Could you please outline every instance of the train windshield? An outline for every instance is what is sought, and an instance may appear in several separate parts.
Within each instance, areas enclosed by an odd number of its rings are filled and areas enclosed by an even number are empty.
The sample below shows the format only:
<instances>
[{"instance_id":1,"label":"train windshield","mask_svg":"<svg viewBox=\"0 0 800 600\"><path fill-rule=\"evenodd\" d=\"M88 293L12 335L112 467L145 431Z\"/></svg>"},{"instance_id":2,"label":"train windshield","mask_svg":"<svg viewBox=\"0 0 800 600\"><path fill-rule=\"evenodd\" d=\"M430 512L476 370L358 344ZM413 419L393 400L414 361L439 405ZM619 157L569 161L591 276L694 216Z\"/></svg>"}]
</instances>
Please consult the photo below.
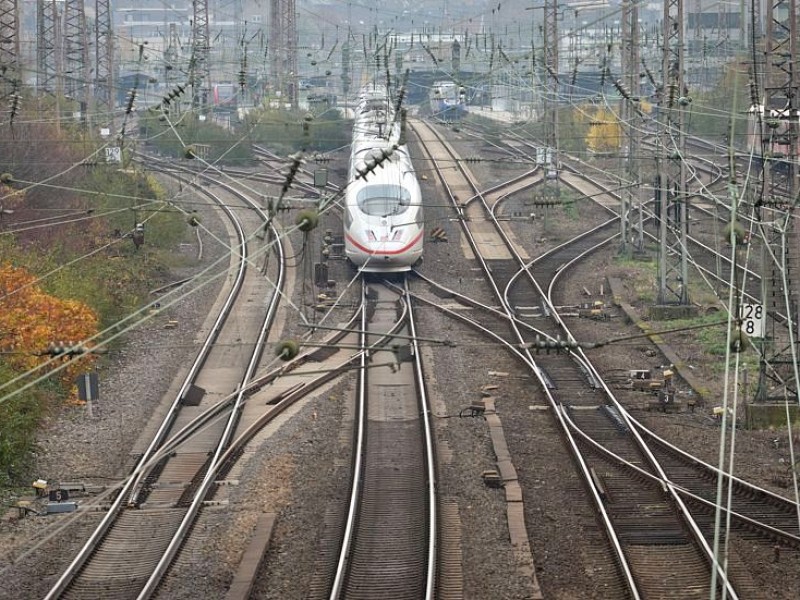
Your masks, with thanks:
<instances>
[{"instance_id":1,"label":"train windshield","mask_svg":"<svg viewBox=\"0 0 800 600\"><path fill-rule=\"evenodd\" d=\"M357 201L359 209L367 215L383 217L400 214L407 210L411 202L411 195L407 189L398 185L387 185L371 185L366 187L359 192L357 196Z\"/></svg>"}]
</instances>

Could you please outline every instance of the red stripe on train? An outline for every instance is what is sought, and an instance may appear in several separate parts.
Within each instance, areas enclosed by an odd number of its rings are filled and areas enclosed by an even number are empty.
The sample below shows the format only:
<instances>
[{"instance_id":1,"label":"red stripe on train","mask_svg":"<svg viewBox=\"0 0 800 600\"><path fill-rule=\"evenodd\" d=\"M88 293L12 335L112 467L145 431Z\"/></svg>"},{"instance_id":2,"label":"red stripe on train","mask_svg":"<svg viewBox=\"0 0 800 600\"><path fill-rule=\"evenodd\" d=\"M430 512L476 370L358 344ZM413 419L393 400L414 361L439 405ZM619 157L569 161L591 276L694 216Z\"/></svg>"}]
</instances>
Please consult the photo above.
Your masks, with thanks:
<instances>
[{"instance_id":1,"label":"red stripe on train","mask_svg":"<svg viewBox=\"0 0 800 600\"><path fill-rule=\"evenodd\" d=\"M407 245L402 248L395 250L372 250L358 243L350 234L346 234L347 241L363 252L372 255L379 254L392 255L401 254L407 251L418 243L423 234L423 230L420 230L419 234Z\"/></svg>"}]
</instances>

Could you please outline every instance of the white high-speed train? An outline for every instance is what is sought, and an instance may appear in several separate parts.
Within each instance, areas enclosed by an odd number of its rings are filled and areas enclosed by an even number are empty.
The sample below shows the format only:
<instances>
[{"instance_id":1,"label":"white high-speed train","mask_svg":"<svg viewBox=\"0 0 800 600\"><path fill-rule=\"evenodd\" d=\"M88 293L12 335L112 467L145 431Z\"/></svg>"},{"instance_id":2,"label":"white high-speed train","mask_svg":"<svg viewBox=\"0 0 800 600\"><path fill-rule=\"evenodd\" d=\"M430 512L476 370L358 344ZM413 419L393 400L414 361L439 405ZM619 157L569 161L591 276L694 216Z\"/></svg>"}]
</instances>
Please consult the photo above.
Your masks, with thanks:
<instances>
[{"instance_id":1,"label":"white high-speed train","mask_svg":"<svg viewBox=\"0 0 800 600\"><path fill-rule=\"evenodd\" d=\"M395 116L391 98L385 91L371 86L363 91L355 113L348 182L345 198L344 217L344 234L345 252L348 259L364 272L395 272L408 271L422 256L424 236L423 210L420 187L402 133L404 122Z\"/></svg>"}]
</instances>

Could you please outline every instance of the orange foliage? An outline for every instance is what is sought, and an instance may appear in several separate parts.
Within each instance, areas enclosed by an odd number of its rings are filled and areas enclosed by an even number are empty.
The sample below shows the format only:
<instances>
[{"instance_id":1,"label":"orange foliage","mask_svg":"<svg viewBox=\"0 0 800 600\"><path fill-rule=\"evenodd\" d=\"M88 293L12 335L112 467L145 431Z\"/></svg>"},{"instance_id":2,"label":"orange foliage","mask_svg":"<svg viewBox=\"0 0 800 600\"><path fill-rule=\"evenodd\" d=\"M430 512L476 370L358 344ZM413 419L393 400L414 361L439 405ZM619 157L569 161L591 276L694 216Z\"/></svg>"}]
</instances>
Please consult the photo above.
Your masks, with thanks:
<instances>
[{"instance_id":1,"label":"orange foliage","mask_svg":"<svg viewBox=\"0 0 800 600\"><path fill-rule=\"evenodd\" d=\"M73 300L64 300L45 293L36 283L36 278L24 269L15 267L8 263L0 263L0 350L5 363L15 370L23 372L51 359L47 352L49 345L53 343L78 343L97 333L98 317L92 309L80 302ZM70 360L70 365L59 373L60 380L69 386L77 374L86 370L87 364L94 360L93 355L84 355L78 358L61 358L56 360Z\"/></svg>"}]
</instances>

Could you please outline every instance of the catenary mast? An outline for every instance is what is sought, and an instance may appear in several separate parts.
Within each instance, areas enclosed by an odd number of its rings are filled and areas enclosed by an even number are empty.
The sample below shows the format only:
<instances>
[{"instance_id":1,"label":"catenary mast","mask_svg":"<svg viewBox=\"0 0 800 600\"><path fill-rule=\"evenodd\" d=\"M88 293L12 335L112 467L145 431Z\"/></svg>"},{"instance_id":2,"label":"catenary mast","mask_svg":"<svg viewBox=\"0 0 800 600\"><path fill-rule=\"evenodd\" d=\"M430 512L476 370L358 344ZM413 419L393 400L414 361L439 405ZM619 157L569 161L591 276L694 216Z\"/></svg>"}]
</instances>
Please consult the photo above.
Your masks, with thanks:
<instances>
[{"instance_id":1,"label":"catenary mast","mask_svg":"<svg viewBox=\"0 0 800 600\"><path fill-rule=\"evenodd\" d=\"M763 110L760 126L761 150L763 163L760 195L756 202L756 216L764 250L762 254L762 301L766 330L761 345L761 356L756 399L761 401L790 399L796 401L798 382L798 324L800 320L798 297L800 282L796 272L800 265L800 229L794 224L798 190L798 101L797 48L797 17L796 0L769 0L767 4L763 78L757 87L763 91ZM784 315L791 326L787 328L782 323Z\"/></svg>"},{"instance_id":2,"label":"catenary mast","mask_svg":"<svg viewBox=\"0 0 800 600\"><path fill-rule=\"evenodd\" d=\"M687 177L685 157L685 113L689 103L684 80L684 21L683 0L665 0L663 18L663 44L662 83L659 95L660 149L658 160L658 179L656 183L656 198L659 227L658 299L657 303L662 306L689 306L688 286L687 224Z\"/></svg>"},{"instance_id":3,"label":"catenary mast","mask_svg":"<svg viewBox=\"0 0 800 600\"><path fill-rule=\"evenodd\" d=\"M0 0L0 99L16 92L22 78L20 63L20 25L18 0Z\"/></svg>"},{"instance_id":4,"label":"catenary mast","mask_svg":"<svg viewBox=\"0 0 800 600\"><path fill-rule=\"evenodd\" d=\"M298 105L297 83L298 79L296 4L295 0L270 0L270 36L268 46L270 65L270 72L271 86L274 92L279 92L283 102L289 104L296 109Z\"/></svg>"},{"instance_id":5,"label":"catenary mast","mask_svg":"<svg viewBox=\"0 0 800 600\"><path fill-rule=\"evenodd\" d=\"M95 7L95 91L94 95L97 111L103 114L102 123L112 123L113 111L116 104L115 91L114 63L113 24L110 0L96 0Z\"/></svg>"}]
</instances>

